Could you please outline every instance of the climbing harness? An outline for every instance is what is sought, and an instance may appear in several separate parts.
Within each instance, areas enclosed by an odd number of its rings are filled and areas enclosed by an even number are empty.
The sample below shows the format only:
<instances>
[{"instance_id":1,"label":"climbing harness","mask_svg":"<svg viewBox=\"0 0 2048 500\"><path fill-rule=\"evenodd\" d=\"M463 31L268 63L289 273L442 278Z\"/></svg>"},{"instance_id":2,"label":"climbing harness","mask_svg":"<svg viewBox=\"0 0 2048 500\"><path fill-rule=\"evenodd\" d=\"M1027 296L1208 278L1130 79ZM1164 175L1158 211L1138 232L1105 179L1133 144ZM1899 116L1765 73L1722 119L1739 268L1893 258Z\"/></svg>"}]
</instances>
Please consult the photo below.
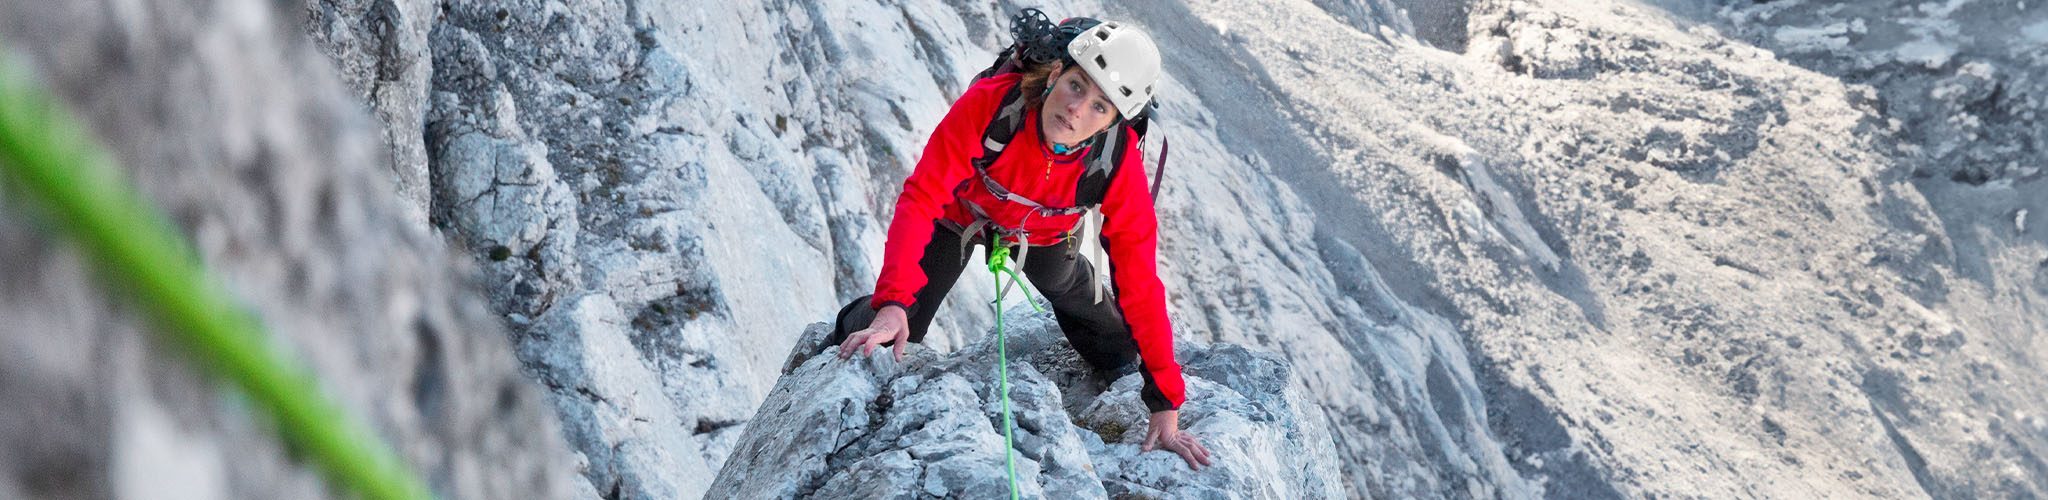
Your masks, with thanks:
<instances>
[{"instance_id":1,"label":"climbing harness","mask_svg":"<svg viewBox=\"0 0 2048 500\"><path fill-rule=\"evenodd\" d=\"M993 304L997 324L999 379L1005 441L1005 460L1010 482L1010 496L1014 500L1019 497L1017 476L1014 463L1015 443L1013 432L1014 424L1010 404L1007 368L1006 334L1003 318L1002 300L1012 284L1025 294L1028 303L1036 310L1043 311L1026 287L1021 285L1021 280L1007 264L1009 248L997 240L993 242L987 264L990 272L996 276L997 295ZM1010 279L1007 284L1002 280L1006 276Z\"/></svg>"}]
</instances>

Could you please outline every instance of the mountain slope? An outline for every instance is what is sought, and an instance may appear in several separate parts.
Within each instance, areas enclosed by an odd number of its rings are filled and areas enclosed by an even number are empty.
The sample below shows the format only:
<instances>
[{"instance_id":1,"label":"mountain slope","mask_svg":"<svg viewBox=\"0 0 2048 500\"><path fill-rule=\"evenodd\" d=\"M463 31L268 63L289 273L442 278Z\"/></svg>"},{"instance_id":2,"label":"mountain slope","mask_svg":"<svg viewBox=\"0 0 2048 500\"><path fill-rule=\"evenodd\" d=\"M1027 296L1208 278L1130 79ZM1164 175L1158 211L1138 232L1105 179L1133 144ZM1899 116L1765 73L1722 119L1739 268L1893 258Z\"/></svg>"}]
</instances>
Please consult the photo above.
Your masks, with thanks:
<instances>
[{"instance_id":1,"label":"mountain slope","mask_svg":"<svg viewBox=\"0 0 2048 500\"><path fill-rule=\"evenodd\" d=\"M1149 27L1169 54L1160 128L1175 150L1161 193L1162 265L1179 337L1191 346L1223 341L1278 355L1294 367L1296 387L1323 407L1349 495L1364 497L1871 496L2042 494L2039 353L2041 241L1999 237L1995 272L1970 271L1958 221L1915 180L1914 125L1889 121L1884 110L1908 100L1794 65L1685 13L1632 2L1469 2L1422 7L1394 2L1253 2L1049 4L1054 14L1105 12ZM591 457L595 489L693 497L731 450L757 405L770 395L795 332L871 286L892 198L946 104L1004 41L1007 4L803 1L698 5L450 1L314 5L312 29L391 130L399 157L424 152L415 206L483 261L493 303L512 320L522 359L551 389L574 445ZM972 345L988 325L985 287L958 286L927 347L943 352ZM2006 197L2040 200L2038 178L2020 174Z\"/></svg>"}]
</instances>

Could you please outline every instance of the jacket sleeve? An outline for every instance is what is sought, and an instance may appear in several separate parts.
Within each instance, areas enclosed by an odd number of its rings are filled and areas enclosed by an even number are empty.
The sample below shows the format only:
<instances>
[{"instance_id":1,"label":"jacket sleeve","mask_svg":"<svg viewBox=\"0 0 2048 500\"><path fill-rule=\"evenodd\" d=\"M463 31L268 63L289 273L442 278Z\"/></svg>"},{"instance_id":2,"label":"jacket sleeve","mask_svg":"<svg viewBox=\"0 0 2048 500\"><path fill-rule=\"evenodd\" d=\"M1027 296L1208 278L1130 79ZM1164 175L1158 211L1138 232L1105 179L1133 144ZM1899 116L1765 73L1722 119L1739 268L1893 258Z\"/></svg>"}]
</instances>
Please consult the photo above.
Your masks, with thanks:
<instances>
[{"instance_id":1,"label":"jacket sleeve","mask_svg":"<svg viewBox=\"0 0 2048 500\"><path fill-rule=\"evenodd\" d=\"M981 153L980 142L981 134L1002 96L1003 88L995 85L975 85L959 98L934 130L921 156L898 197L888 230L882 265L871 304L876 310L893 303L913 312L917 293L929 280L919 263L933 233L935 220L943 216L944 207L955 199L953 189L973 172L970 161Z\"/></svg>"},{"instance_id":2,"label":"jacket sleeve","mask_svg":"<svg viewBox=\"0 0 2048 500\"><path fill-rule=\"evenodd\" d=\"M1164 287L1157 274L1156 259L1158 228L1154 206L1148 190L1141 153L1133 139L1124 143L1130 148L1110 185L1101 208L1104 217L1102 237L1110 262L1110 274L1117 291L1117 299L1138 348L1145 372L1146 386L1142 395L1149 409L1154 412L1178 408L1184 401L1184 380L1174 353L1174 337L1167 313Z\"/></svg>"}]
</instances>

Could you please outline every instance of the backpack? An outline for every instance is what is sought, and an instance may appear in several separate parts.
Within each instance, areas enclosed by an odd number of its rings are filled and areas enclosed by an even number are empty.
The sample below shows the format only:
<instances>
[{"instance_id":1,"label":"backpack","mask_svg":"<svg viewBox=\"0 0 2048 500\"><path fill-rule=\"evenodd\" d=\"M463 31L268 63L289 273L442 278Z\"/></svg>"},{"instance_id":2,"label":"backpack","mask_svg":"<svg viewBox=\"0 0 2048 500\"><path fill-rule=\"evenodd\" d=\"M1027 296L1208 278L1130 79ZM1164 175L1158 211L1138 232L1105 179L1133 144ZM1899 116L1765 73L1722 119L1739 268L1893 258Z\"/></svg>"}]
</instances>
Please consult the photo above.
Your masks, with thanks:
<instances>
[{"instance_id":1,"label":"backpack","mask_svg":"<svg viewBox=\"0 0 2048 500\"><path fill-rule=\"evenodd\" d=\"M1052 208L1007 191L988 174L987 170L1022 128L1025 110L1022 85L1011 87L999 102L997 115L984 127L981 154L971 162L985 187L995 196L1033 208L1043 217L1084 214L1077 228L1068 234L1081 238L1079 252L1092 262L1098 281L1095 298L1099 303L1106 285L1107 257L1099 237L1102 217L1098 208L1106 196L1110 183L1125 160L1125 128L1142 144L1156 111L1156 102L1148 102L1141 112L1090 138L1091 149L1083 160L1087 168L1075 187L1075 203L1070 207ZM1055 26L1039 8L1025 8L1012 18L1011 32L1014 43L997 55L993 63L970 80L970 84L992 77L1022 72L1032 67L1065 59L1065 46L1074 36L1100 22L1089 18L1070 18ZM980 219L964 230L962 235L970 237L979 233L988 217L979 208L968 203ZM1159 173L1163 174L1168 144L1162 139ZM1017 259L1021 268L1029 244L1021 245ZM1162 180L1156 179L1150 193L1156 198Z\"/></svg>"}]
</instances>

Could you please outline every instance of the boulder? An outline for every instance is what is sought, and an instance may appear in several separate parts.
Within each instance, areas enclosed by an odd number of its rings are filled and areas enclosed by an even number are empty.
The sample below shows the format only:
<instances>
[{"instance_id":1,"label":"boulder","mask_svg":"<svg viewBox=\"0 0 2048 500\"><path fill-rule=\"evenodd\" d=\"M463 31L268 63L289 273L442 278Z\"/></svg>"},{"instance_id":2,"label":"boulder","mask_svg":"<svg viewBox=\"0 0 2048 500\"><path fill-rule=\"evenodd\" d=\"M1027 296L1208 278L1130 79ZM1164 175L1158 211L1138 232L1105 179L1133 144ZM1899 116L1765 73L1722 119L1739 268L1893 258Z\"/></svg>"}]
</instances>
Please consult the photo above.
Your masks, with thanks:
<instances>
[{"instance_id":1,"label":"boulder","mask_svg":"<svg viewBox=\"0 0 2048 500\"><path fill-rule=\"evenodd\" d=\"M1214 464L1197 472L1168 450L1140 451L1149 416L1138 394L1143 378L1133 370L1112 381L1096 376L1067 343L1050 313L1014 314L999 349L995 332L950 354L915 346L900 364L883 349L868 357L838 358L823 341L832 328L824 322L808 326L784 368L785 372L740 438L711 487L709 498L998 498L1007 495L1011 476L1005 464L999 352L1007 352L1009 403L1015 424L1014 469L1020 495L1029 498L1331 498L1344 496L1336 454L1319 409L1290 385L1291 366L1275 357L1227 344L1178 347L1189 387L1179 422L1210 450Z\"/></svg>"}]
</instances>

